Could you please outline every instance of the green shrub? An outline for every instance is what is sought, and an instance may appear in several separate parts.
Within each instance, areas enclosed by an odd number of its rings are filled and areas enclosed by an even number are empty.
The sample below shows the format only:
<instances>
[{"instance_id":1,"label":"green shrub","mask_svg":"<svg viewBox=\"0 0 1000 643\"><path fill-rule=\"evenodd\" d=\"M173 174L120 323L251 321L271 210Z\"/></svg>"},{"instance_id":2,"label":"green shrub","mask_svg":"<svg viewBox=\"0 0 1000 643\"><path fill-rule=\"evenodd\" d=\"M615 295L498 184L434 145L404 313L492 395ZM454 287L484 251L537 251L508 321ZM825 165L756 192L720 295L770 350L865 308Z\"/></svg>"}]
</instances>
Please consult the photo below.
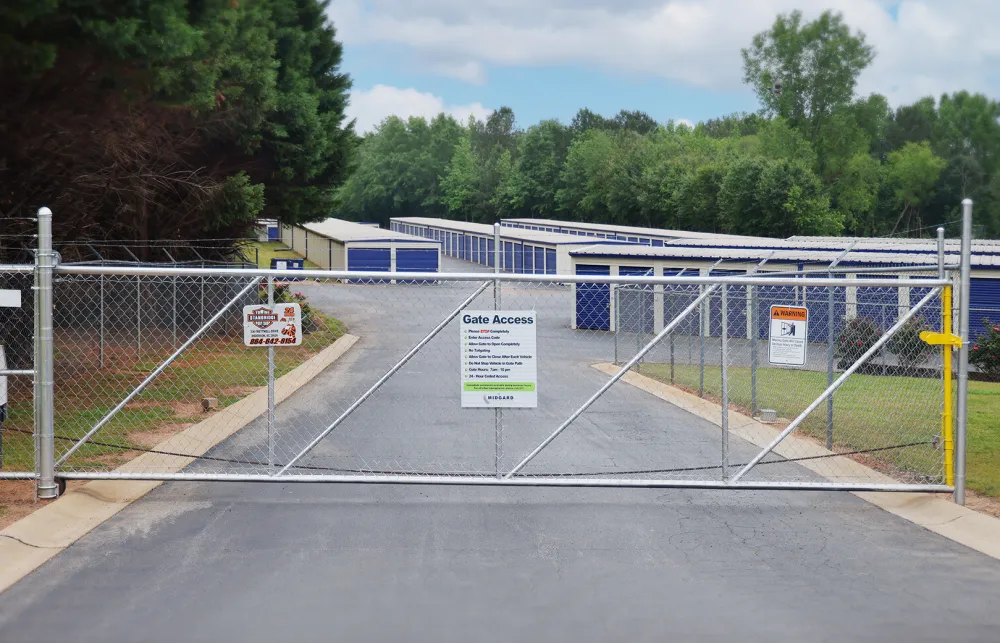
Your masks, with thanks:
<instances>
[{"instance_id":1,"label":"green shrub","mask_svg":"<svg viewBox=\"0 0 1000 643\"><path fill-rule=\"evenodd\" d=\"M896 356L900 365L904 367L913 367L924 363L936 350L920 338L920 332L932 329L921 317L906 322L897 332L888 343L888 351Z\"/></svg>"},{"instance_id":2,"label":"green shrub","mask_svg":"<svg viewBox=\"0 0 1000 643\"><path fill-rule=\"evenodd\" d=\"M985 332L977 337L970 348L969 361L983 372L994 377L1000 377L1000 326L993 323L988 319L983 319L983 325Z\"/></svg>"},{"instance_id":3,"label":"green shrub","mask_svg":"<svg viewBox=\"0 0 1000 643\"><path fill-rule=\"evenodd\" d=\"M881 337L883 333L882 329L871 319L866 317L857 317L847 322L843 328L838 338L835 352L838 360L838 367L842 369L848 368L870 349Z\"/></svg>"}]
</instances>

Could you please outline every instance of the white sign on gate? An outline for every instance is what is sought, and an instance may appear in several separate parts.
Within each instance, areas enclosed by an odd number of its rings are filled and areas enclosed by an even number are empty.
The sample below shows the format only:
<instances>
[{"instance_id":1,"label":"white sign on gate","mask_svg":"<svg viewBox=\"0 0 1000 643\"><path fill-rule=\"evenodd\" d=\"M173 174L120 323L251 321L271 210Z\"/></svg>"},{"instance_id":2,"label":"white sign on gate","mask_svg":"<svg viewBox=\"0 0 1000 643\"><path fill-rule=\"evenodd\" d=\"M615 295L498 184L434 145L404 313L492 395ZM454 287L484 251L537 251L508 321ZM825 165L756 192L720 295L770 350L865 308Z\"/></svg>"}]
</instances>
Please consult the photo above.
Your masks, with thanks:
<instances>
[{"instance_id":1,"label":"white sign on gate","mask_svg":"<svg viewBox=\"0 0 1000 643\"><path fill-rule=\"evenodd\" d=\"M0 307L20 308L22 304L21 295L21 291L19 290L0 289Z\"/></svg>"},{"instance_id":2,"label":"white sign on gate","mask_svg":"<svg viewBox=\"0 0 1000 643\"><path fill-rule=\"evenodd\" d=\"M537 408L536 311L466 311L461 317L461 404L463 408Z\"/></svg>"},{"instance_id":3,"label":"white sign on gate","mask_svg":"<svg viewBox=\"0 0 1000 643\"><path fill-rule=\"evenodd\" d=\"M804 307L796 307L771 305L771 316L768 358L770 363L774 365L797 366L804 366L806 362L806 352L808 340L808 309Z\"/></svg>"},{"instance_id":4,"label":"white sign on gate","mask_svg":"<svg viewBox=\"0 0 1000 643\"><path fill-rule=\"evenodd\" d=\"M301 309L299 303L283 303L279 304L263 304L243 307L244 344L248 346L299 346L302 341Z\"/></svg>"}]
</instances>

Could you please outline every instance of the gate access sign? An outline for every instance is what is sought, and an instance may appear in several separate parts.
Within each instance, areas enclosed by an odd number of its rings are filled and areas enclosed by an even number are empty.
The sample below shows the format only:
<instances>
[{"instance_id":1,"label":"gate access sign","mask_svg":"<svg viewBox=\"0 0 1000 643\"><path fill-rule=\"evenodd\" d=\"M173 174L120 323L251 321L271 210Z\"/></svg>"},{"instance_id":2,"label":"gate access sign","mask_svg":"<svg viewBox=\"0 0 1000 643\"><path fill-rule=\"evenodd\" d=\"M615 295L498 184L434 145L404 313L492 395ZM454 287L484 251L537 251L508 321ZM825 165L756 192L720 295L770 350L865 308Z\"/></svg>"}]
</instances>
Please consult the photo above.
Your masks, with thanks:
<instances>
[{"instance_id":1,"label":"gate access sign","mask_svg":"<svg viewBox=\"0 0 1000 643\"><path fill-rule=\"evenodd\" d=\"M463 408L537 408L536 311L466 311L461 317L461 403Z\"/></svg>"},{"instance_id":2,"label":"gate access sign","mask_svg":"<svg viewBox=\"0 0 1000 643\"><path fill-rule=\"evenodd\" d=\"M294 303L269 305L265 304L243 307L243 318L244 344L248 346L299 346L302 341L302 329L300 304Z\"/></svg>"},{"instance_id":3,"label":"gate access sign","mask_svg":"<svg viewBox=\"0 0 1000 643\"><path fill-rule=\"evenodd\" d=\"M768 357L771 364L775 365L798 366L804 366L806 362L806 351L808 340L808 309L804 307L776 306L772 304Z\"/></svg>"}]
</instances>

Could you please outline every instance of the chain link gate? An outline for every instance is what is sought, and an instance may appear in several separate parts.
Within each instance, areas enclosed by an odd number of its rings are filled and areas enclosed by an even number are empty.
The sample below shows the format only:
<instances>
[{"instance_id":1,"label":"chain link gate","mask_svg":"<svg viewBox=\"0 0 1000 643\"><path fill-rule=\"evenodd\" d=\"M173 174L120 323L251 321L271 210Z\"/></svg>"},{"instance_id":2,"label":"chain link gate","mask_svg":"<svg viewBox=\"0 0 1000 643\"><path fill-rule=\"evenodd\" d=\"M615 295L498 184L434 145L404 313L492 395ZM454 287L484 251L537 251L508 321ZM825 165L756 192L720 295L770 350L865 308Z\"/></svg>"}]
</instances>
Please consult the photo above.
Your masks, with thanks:
<instances>
[{"instance_id":1,"label":"chain link gate","mask_svg":"<svg viewBox=\"0 0 1000 643\"><path fill-rule=\"evenodd\" d=\"M101 267L64 265L55 268L53 474L61 479L119 479L367 482L388 483L950 491L946 462L951 433L941 422L944 362L911 338L913 329L941 332L940 297L949 280L915 275L910 279L785 276L551 276ZM533 311L537 316L538 408L464 409L459 405L461 348L458 328L464 311ZM269 278L280 280L278 297L303 302L310 332L299 349L245 348L237 336L242 305L265 301ZM810 320L804 365L794 368L767 364L770 306L826 308L832 299L836 315ZM861 346L834 350L835 372L828 369L828 336L860 336ZM104 303L102 293L137 283L135 299ZM579 323L581 301L609 319L607 326ZM875 311L888 323L872 337L855 328ZM300 377L309 362L334 354L316 375ZM141 322L148 329L140 346L133 331ZM200 401L216 400L220 408L203 413ZM178 336L162 332L167 317Z\"/></svg>"}]
</instances>

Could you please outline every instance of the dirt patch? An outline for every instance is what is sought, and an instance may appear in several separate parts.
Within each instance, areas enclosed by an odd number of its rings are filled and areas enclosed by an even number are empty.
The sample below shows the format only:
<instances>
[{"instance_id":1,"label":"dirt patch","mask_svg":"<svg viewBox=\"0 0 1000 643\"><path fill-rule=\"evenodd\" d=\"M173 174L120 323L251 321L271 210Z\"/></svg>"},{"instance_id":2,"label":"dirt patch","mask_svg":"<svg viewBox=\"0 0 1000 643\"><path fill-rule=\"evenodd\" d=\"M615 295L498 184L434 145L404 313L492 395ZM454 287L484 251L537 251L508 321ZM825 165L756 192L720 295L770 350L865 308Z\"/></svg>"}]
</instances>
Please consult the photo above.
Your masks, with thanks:
<instances>
[{"instance_id":1,"label":"dirt patch","mask_svg":"<svg viewBox=\"0 0 1000 643\"><path fill-rule=\"evenodd\" d=\"M966 495L966 506L972 510L998 518L1000 518L1000 501L990 497L981 495L967 490Z\"/></svg>"},{"instance_id":2,"label":"dirt patch","mask_svg":"<svg viewBox=\"0 0 1000 643\"><path fill-rule=\"evenodd\" d=\"M35 497L35 480L6 480L0 482L0 531L45 505L45 502L36 502ZM86 481L68 481L67 490L71 490L83 485Z\"/></svg>"},{"instance_id":3,"label":"dirt patch","mask_svg":"<svg viewBox=\"0 0 1000 643\"><path fill-rule=\"evenodd\" d=\"M230 397L237 397L242 398L256 391L260 387L247 387L229 387L222 389L221 394L222 395Z\"/></svg>"},{"instance_id":4,"label":"dirt patch","mask_svg":"<svg viewBox=\"0 0 1000 643\"><path fill-rule=\"evenodd\" d=\"M163 424L153 430L137 432L132 432L127 435L127 439L131 442L140 446L148 449L152 448L195 424L196 423L178 423L176 424Z\"/></svg>"},{"instance_id":5,"label":"dirt patch","mask_svg":"<svg viewBox=\"0 0 1000 643\"><path fill-rule=\"evenodd\" d=\"M185 419L192 418L199 418L204 415L208 415L202 409L200 402L178 401L170 403L176 417Z\"/></svg>"},{"instance_id":6,"label":"dirt patch","mask_svg":"<svg viewBox=\"0 0 1000 643\"><path fill-rule=\"evenodd\" d=\"M164 402L152 401L131 401L126 405L125 409L144 409L161 408L165 406Z\"/></svg>"}]
</instances>

